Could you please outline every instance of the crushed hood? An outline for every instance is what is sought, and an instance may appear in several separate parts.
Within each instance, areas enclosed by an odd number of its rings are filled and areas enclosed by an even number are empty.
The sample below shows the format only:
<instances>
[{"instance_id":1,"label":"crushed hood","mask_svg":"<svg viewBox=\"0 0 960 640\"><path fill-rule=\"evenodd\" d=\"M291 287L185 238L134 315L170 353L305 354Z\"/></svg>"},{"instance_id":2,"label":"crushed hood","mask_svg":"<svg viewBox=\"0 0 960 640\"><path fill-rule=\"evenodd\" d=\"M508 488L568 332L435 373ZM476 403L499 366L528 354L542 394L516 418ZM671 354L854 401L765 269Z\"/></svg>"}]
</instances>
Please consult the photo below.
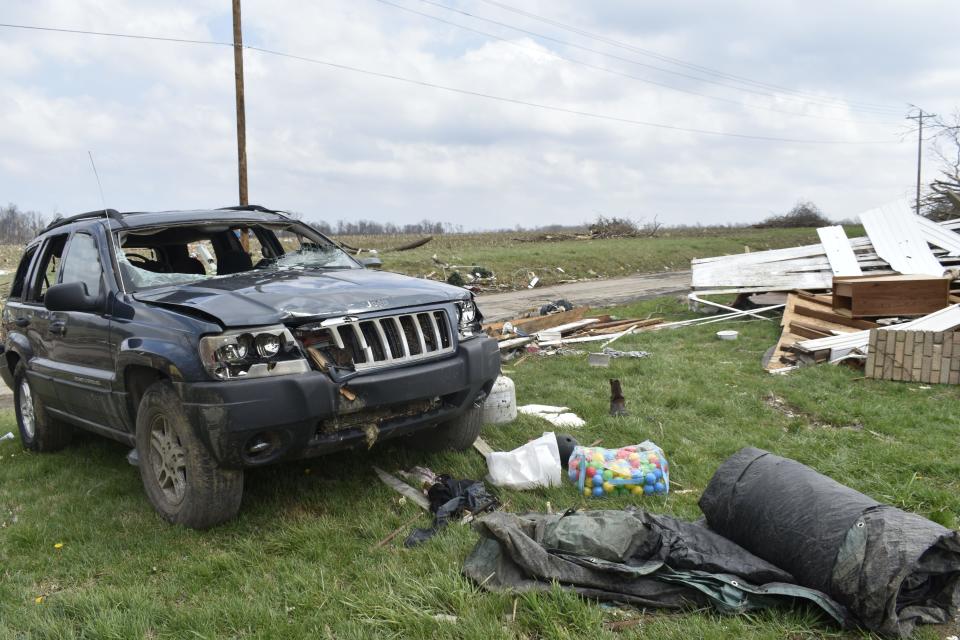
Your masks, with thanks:
<instances>
[{"instance_id":1,"label":"crushed hood","mask_svg":"<svg viewBox=\"0 0 960 640\"><path fill-rule=\"evenodd\" d=\"M141 291L134 294L135 299L164 306L198 311L218 319L225 327L236 327L274 324L301 317L333 316L412 307L464 299L470 295L464 289L441 283L385 272L361 269L330 271L287 270L283 271L253 271L217 278Z\"/></svg>"}]
</instances>

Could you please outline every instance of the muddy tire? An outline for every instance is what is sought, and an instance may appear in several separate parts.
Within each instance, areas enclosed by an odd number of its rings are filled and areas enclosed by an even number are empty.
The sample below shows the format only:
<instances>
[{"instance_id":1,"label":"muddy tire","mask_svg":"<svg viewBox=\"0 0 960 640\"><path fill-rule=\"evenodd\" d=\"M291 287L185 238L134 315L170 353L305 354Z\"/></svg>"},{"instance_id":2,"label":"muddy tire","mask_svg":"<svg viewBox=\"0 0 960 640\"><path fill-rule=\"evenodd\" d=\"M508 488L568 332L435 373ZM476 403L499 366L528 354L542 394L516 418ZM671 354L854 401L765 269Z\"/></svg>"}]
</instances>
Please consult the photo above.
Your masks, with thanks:
<instances>
[{"instance_id":1,"label":"muddy tire","mask_svg":"<svg viewBox=\"0 0 960 640\"><path fill-rule=\"evenodd\" d=\"M49 415L42 401L33 392L26 374L25 364L21 362L16 365L14 376L14 402L16 417L22 444L25 449L40 452L47 452L59 450L69 444L72 436L72 427L64 422Z\"/></svg>"},{"instance_id":2,"label":"muddy tire","mask_svg":"<svg viewBox=\"0 0 960 640\"><path fill-rule=\"evenodd\" d=\"M483 426L481 408L472 407L456 418L441 424L435 428L416 435L412 439L411 444L416 448L427 451L439 451L450 450L461 451L469 449L480 434Z\"/></svg>"},{"instance_id":3,"label":"muddy tire","mask_svg":"<svg viewBox=\"0 0 960 640\"><path fill-rule=\"evenodd\" d=\"M239 510L243 491L243 471L221 469L197 436L188 421L175 391L168 381L160 381L149 387L140 401L136 424L136 443L139 456L139 470L148 499L160 515L169 522L196 529L209 528L233 518Z\"/></svg>"}]
</instances>

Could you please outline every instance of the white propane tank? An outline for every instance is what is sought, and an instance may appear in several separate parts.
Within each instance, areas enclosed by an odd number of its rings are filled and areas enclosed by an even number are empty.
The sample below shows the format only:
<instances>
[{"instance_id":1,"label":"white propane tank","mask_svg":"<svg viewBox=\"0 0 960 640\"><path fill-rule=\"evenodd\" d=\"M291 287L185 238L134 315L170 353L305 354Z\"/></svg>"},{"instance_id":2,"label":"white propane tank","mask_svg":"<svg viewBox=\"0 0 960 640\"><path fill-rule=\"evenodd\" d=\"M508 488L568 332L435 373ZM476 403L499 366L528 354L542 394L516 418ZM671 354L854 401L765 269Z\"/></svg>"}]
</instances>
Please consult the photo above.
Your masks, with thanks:
<instances>
[{"instance_id":1,"label":"white propane tank","mask_svg":"<svg viewBox=\"0 0 960 640\"><path fill-rule=\"evenodd\" d=\"M517 418L516 392L514 383L509 377L499 376L496 380L489 395L485 400L483 405L482 414L484 424L501 424L511 422Z\"/></svg>"}]
</instances>

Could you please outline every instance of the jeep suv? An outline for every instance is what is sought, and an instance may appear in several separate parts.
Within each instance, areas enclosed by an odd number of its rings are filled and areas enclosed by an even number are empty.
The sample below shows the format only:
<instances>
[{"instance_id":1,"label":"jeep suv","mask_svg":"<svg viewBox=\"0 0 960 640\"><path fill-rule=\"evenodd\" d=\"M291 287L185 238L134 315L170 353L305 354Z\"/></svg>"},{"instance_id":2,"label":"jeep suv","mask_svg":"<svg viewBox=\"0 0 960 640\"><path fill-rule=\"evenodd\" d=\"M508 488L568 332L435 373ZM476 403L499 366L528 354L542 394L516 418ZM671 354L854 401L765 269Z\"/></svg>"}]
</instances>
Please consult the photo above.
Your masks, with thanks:
<instances>
[{"instance_id":1,"label":"jeep suv","mask_svg":"<svg viewBox=\"0 0 960 640\"><path fill-rule=\"evenodd\" d=\"M479 407L500 372L498 344L482 334L472 294L462 288L370 269L311 227L283 213L252 205L215 210L119 213L110 209L55 220L26 247L3 311L0 374L13 391L20 436L27 450L50 451L66 446L75 427L91 431L131 446L149 501L166 520L196 528L210 527L234 516L240 508L244 468L369 446L396 437L427 449L465 449L475 441L481 426Z\"/></svg>"}]
</instances>

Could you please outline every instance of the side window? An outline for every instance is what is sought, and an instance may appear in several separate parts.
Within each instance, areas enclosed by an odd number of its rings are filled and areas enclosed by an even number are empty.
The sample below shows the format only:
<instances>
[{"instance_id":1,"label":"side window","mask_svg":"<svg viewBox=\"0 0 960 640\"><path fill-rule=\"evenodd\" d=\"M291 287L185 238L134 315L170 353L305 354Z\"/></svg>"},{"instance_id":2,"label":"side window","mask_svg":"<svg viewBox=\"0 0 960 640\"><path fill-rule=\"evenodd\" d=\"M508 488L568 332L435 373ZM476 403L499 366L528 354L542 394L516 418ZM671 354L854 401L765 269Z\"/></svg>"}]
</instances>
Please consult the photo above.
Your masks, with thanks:
<instances>
[{"instance_id":1,"label":"side window","mask_svg":"<svg viewBox=\"0 0 960 640\"><path fill-rule=\"evenodd\" d=\"M44 295L47 289L57 282L61 264L61 259L68 235L64 234L49 239L44 246L42 257L38 265L34 270L33 280L28 295L24 296L28 301L42 303Z\"/></svg>"},{"instance_id":2,"label":"side window","mask_svg":"<svg viewBox=\"0 0 960 640\"><path fill-rule=\"evenodd\" d=\"M76 233L71 240L62 267L61 283L81 282L86 285L88 295L96 297L100 294L102 283L102 271L97 244L93 237L85 233Z\"/></svg>"},{"instance_id":3,"label":"side window","mask_svg":"<svg viewBox=\"0 0 960 640\"><path fill-rule=\"evenodd\" d=\"M18 299L23 295L24 283L30 265L38 247L36 245L27 249L22 258L15 274L11 287L9 297L12 299Z\"/></svg>"}]
</instances>

